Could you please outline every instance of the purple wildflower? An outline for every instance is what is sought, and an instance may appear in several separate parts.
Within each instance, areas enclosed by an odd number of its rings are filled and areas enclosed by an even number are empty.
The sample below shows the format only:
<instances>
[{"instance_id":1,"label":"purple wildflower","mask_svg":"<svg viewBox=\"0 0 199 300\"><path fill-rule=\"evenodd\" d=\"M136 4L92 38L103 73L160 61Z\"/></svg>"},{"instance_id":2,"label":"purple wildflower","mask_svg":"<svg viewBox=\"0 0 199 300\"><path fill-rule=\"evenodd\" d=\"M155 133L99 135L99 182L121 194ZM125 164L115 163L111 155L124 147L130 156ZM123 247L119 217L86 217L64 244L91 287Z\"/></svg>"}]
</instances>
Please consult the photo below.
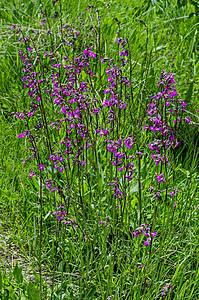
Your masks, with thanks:
<instances>
[{"instance_id":1,"label":"purple wildflower","mask_svg":"<svg viewBox=\"0 0 199 300\"><path fill-rule=\"evenodd\" d=\"M14 30L15 29L17 25L15 24L14 23L11 27L11 30Z\"/></svg>"},{"instance_id":2,"label":"purple wildflower","mask_svg":"<svg viewBox=\"0 0 199 300\"><path fill-rule=\"evenodd\" d=\"M152 192L154 191L154 186L153 185L149 187L149 191Z\"/></svg>"},{"instance_id":3,"label":"purple wildflower","mask_svg":"<svg viewBox=\"0 0 199 300\"><path fill-rule=\"evenodd\" d=\"M141 224L138 228L136 228L134 233L133 231L133 235L136 237L138 237L138 235L142 233L143 234L147 237L146 242L145 240L144 245L149 246L147 245L151 245L152 238L156 238L155 237L157 233L157 231L156 231L153 233L151 233L151 226L149 224L143 223L145 224Z\"/></svg>"},{"instance_id":4,"label":"purple wildflower","mask_svg":"<svg viewBox=\"0 0 199 300\"><path fill-rule=\"evenodd\" d=\"M143 155L142 152L137 152L136 154L138 159L142 159Z\"/></svg>"},{"instance_id":5,"label":"purple wildflower","mask_svg":"<svg viewBox=\"0 0 199 300\"><path fill-rule=\"evenodd\" d=\"M171 197L174 197L176 195L178 195L176 194L180 191L179 190L174 188L173 191L170 191Z\"/></svg>"},{"instance_id":6,"label":"purple wildflower","mask_svg":"<svg viewBox=\"0 0 199 300\"><path fill-rule=\"evenodd\" d=\"M158 175L156 175L156 178L159 184L163 181L164 183L165 180L163 172L162 174Z\"/></svg>"},{"instance_id":7,"label":"purple wildflower","mask_svg":"<svg viewBox=\"0 0 199 300\"><path fill-rule=\"evenodd\" d=\"M39 169L43 170L44 168L44 166L42 164L37 166L39 166Z\"/></svg>"},{"instance_id":8,"label":"purple wildflower","mask_svg":"<svg viewBox=\"0 0 199 300\"><path fill-rule=\"evenodd\" d=\"M161 193L161 190L158 190L153 197L154 200L155 198L157 202Z\"/></svg>"},{"instance_id":9,"label":"purple wildflower","mask_svg":"<svg viewBox=\"0 0 199 300\"><path fill-rule=\"evenodd\" d=\"M107 221L100 221L99 224L103 224L104 223L105 224L104 227L107 227L108 224L110 224L110 219L107 217L106 216ZM109 225L109 227L110 227L110 226Z\"/></svg>"},{"instance_id":10,"label":"purple wildflower","mask_svg":"<svg viewBox=\"0 0 199 300\"><path fill-rule=\"evenodd\" d=\"M31 179L32 179L32 177L38 172L33 172L31 170L29 174Z\"/></svg>"},{"instance_id":11,"label":"purple wildflower","mask_svg":"<svg viewBox=\"0 0 199 300\"><path fill-rule=\"evenodd\" d=\"M168 293L170 288L172 287L172 286L171 282L170 284L166 284L163 288L161 294L162 299L164 299Z\"/></svg>"},{"instance_id":12,"label":"purple wildflower","mask_svg":"<svg viewBox=\"0 0 199 300\"><path fill-rule=\"evenodd\" d=\"M93 5L89 5L87 9L88 10L92 9L90 8L94 9L94 6Z\"/></svg>"},{"instance_id":13,"label":"purple wildflower","mask_svg":"<svg viewBox=\"0 0 199 300\"><path fill-rule=\"evenodd\" d=\"M138 269L140 269L144 267L146 265L144 264L140 266L138 266Z\"/></svg>"},{"instance_id":14,"label":"purple wildflower","mask_svg":"<svg viewBox=\"0 0 199 300\"><path fill-rule=\"evenodd\" d=\"M191 122L191 119L189 117L185 117L185 119L187 122L187 123Z\"/></svg>"}]
</instances>

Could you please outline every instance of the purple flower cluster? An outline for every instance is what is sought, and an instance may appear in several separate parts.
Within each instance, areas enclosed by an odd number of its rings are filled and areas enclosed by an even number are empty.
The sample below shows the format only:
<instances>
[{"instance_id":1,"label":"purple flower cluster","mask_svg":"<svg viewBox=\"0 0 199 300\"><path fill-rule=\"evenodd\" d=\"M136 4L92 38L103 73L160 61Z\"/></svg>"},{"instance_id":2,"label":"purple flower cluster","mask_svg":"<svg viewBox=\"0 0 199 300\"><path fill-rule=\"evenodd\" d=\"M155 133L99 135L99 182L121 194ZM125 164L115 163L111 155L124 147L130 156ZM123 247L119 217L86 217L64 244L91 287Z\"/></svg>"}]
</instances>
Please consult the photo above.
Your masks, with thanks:
<instances>
[{"instance_id":1,"label":"purple flower cluster","mask_svg":"<svg viewBox=\"0 0 199 300\"><path fill-rule=\"evenodd\" d=\"M55 141L51 147L49 157L49 161L52 161L55 168L61 172L68 167L69 160L76 165L78 164L85 165L85 161L80 159L83 149L83 138L85 141L85 148L87 149L92 146L90 134L86 124L85 123L85 115L96 109L96 103L86 95L84 96L88 91L89 86L88 82L77 82L77 78L83 69L90 74L91 70L89 66L89 59L95 57L95 54L91 51L91 47L85 49L82 55L74 58L74 63L68 59L66 64L54 63L58 59L50 53L45 53L43 57L50 57L51 67L56 70L49 77L49 81L42 77L44 76L37 71L36 71L31 59L19 49L19 53L24 64L24 70L25 76L21 79L24 83L24 87L27 91L30 98L34 99L30 104L30 109L27 113L17 112L15 115L21 119L28 119L43 110L44 105L41 90L41 85L47 85L46 92L51 92L50 95L56 106L60 106L60 111L64 116L64 118L60 118L51 123L52 128L56 127L57 131L62 129L63 125L67 127L67 134L61 141L62 151L56 151L52 152L53 147L58 147L58 145ZM68 80L64 88L61 84L60 79L61 75L60 70L61 67L65 68L65 76ZM29 129L24 132L17 135L20 138L27 136L30 140L34 141L36 136L31 135ZM47 124L45 119L44 124L40 122L34 126L35 130L36 131L44 127L47 134ZM36 147L29 149L34 151L34 156L37 155ZM30 173L31 178L36 173ZM37 165L42 166L41 162ZM74 139L74 134L76 135L76 139ZM66 149L62 149L64 145ZM94 112L96 115L97 111Z\"/></svg>"},{"instance_id":2,"label":"purple flower cluster","mask_svg":"<svg viewBox=\"0 0 199 300\"><path fill-rule=\"evenodd\" d=\"M161 173L164 164L165 173L155 175L159 185L167 180L167 170L170 166L169 157L169 152L179 145L177 138L178 134L177 133L180 122L182 122L186 104L182 99L177 99L178 94L175 85L174 74L162 71L161 73L160 80L157 84L160 90L155 96L151 97L152 101L149 105L149 109L147 110L150 120L150 124L146 124L143 129L144 130L148 129L151 133L154 138L152 142L148 146L151 151L151 157L157 166L160 166ZM157 201L160 195L161 191L162 190L158 189L153 198ZM179 191L176 189L170 192L171 197L174 197ZM186 122L189 122L189 118L185 117ZM168 187L168 180L166 184L166 190ZM166 196L167 198L167 191Z\"/></svg>"},{"instance_id":3,"label":"purple flower cluster","mask_svg":"<svg viewBox=\"0 0 199 300\"><path fill-rule=\"evenodd\" d=\"M151 243L152 239L156 236L157 232L151 233L151 226L149 224L143 223L145 224L141 224L138 228L137 227L133 233L134 236L138 237L138 235L142 233L143 234L147 237L146 242L145 240L144 245L148 246L152 244Z\"/></svg>"},{"instance_id":4,"label":"purple flower cluster","mask_svg":"<svg viewBox=\"0 0 199 300\"><path fill-rule=\"evenodd\" d=\"M175 188L174 187L173 191L170 191L171 197L173 197L178 194L179 190Z\"/></svg>"},{"instance_id":5,"label":"purple flower cluster","mask_svg":"<svg viewBox=\"0 0 199 300\"><path fill-rule=\"evenodd\" d=\"M131 155L132 148L135 143L134 136L131 134L125 137L123 136L119 137L118 132L117 133L118 139L115 139L111 136L115 136L114 132L117 131L119 121L118 117L122 110L126 111L127 101L129 97L128 88L131 84L127 76L123 75L122 69L125 65L123 56L128 56L129 52L126 48L127 42L124 38L119 37L117 40L123 50L123 54L120 50L121 61L121 65L119 66L115 64L113 59L101 59L101 63L108 62L108 68L106 68L106 72L108 76L107 80L109 85L107 89L104 90L105 98L102 103L102 107L101 111L105 116L108 111L108 119L106 122L107 127L100 126L98 130L100 137L103 136L106 138L104 140L107 144L107 150L112 154L111 157L112 157L111 164L116 167L116 175L118 169L120 173L123 173L128 182L132 180L134 176L135 169L134 160L135 156ZM113 186L114 196L120 199L123 198L122 190L121 189L118 176L116 176L116 180L108 184ZM140 159L142 158L142 153L140 152L137 157ZM120 88L120 94L118 91Z\"/></svg>"},{"instance_id":6,"label":"purple flower cluster","mask_svg":"<svg viewBox=\"0 0 199 300\"><path fill-rule=\"evenodd\" d=\"M66 221L67 217L66 210L65 212L64 206L59 206L57 211L56 211L52 213L53 217L55 214L57 217L57 219L60 223L63 219L63 224L66 225L70 225L72 226L73 224L74 229L77 229L78 227L77 223L72 219L69 220L71 221ZM52 233L54 234L57 232Z\"/></svg>"},{"instance_id":7,"label":"purple flower cluster","mask_svg":"<svg viewBox=\"0 0 199 300\"><path fill-rule=\"evenodd\" d=\"M170 290L172 286L171 282L170 284L166 284L163 288L161 294L162 299L164 299L168 293L169 292L169 288Z\"/></svg>"},{"instance_id":8,"label":"purple flower cluster","mask_svg":"<svg viewBox=\"0 0 199 300\"><path fill-rule=\"evenodd\" d=\"M104 227L108 227L106 226L111 227L107 225L110 224L110 220L107 216L106 218L108 220L104 221L100 221L99 224L105 224Z\"/></svg>"},{"instance_id":9,"label":"purple flower cluster","mask_svg":"<svg viewBox=\"0 0 199 300\"><path fill-rule=\"evenodd\" d=\"M176 126L182 119L182 115L185 110L186 104L182 99L175 99L178 94L175 87L173 86L175 82L174 78L174 74L170 74L163 71L162 72L160 77L161 81L157 84L161 91L156 94L155 96L151 97L152 101L149 105L148 114L150 118L151 125L144 125L144 131L147 127L156 137L148 146L152 150L151 156L158 167L159 163L163 164L168 163L168 155L165 153L172 148L175 148L179 143L175 135ZM188 117L185 119L189 121Z\"/></svg>"},{"instance_id":10,"label":"purple flower cluster","mask_svg":"<svg viewBox=\"0 0 199 300\"><path fill-rule=\"evenodd\" d=\"M129 51L130 50L126 49L127 43L126 39L120 37L118 38L117 39L118 44L122 45L121 46L122 51L119 51L119 54L121 57L123 67L125 64L125 59L124 61L123 57L128 57L129 53Z\"/></svg>"},{"instance_id":11,"label":"purple flower cluster","mask_svg":"<svg viewBox=\"0 0 199 300\"><path fill-rule=\"evenodd\" d=\"M126 111L127 103L130 93L130 82L124 71L125 60L129 53L127 47L128 43L125 39L118 37L118 44L121 45L122 53L120 50L121 62L120 66L114 63L114 59L101 58L101 63L106 64L107 86L104 90L104 95L102 99L97 98L93 86L93 80L96 56L94 45L86 45L81 51L74 53L73 49L79 33L68 24L63 27L66 41L67 54L60 60L56 53L48 52L40 53L30 36L26 36L22 33L21 39L27 51L18 50L20 56L23 63L23 70L24 76L21 78L26 95L30 98L29 111L13 113L20 119L28 123L31 117L33 126L18 134L18 138L27 137L32 144L30 149L34 154L25 159L25 164L33 157L37 162L37 170L29 172L31 178L39 172L42 176L46 186L51 192L57 192L63 198L72 182L69 178L73 177L74 169L77 165L77 172L80 173L82 168L88 164L88 154L94 146L97 132L107 145L107 151L111 157L110 162L115 168L114 175L116 179L108 184L113 186L114 196L119 199L124 197L118 176L118 170L129 183L133 178L135 170L134 160L135 156L130 154L135 143L133 135L120 136L119 127L119 116L122 111ZM39 141L42 133L45 137L46 145L46 152L44 157ZM61 188L56 177L63 172L66 179ZM54 174L51 179L47 173L49 166L54 169ZM39 11L46 18L42 19L43 25L48 21L45 11ZM142 159L142 153L138 152L137 158ZM59 16L56 10L53 19ZM49 106L51 106L54 114L50 113ZM95 8L90 4L89 10ZM18 28L14 24L12 30ZM100 124L100 119L106 122Z\"/></svg>"},{"instance_id":12,"label":"purple flower cluster","mask_svg":"<svg viewBox=\"0 0 199 300\"><path fill-rule=\"evenodd\" d=\"M165 181L164 174L159 174L161 175L156 175L156 178L159 184L163 181L164 182Z\"/></svg>"},{"instance_id":13,"label":"purple flower cluster","mask_svg":"<svg viewBox=\"0 0 199 300\"><path fill-rule=\"evenodd\" d=\"M118 35L119 53L122 65L117 65L113 59L101 58L101 63L106 64L105 68L108 86L104 88L104 94L102 98L97 96L93 86L95 65L97 58L96 47L90 44L74 54L75 42L79 35L71 26L65 24L64 28L67 53L61 60L55 53L49 52L39 53L30 37L22 36L26 51L18 50L20 56L24 66L22 81L26 94L30 99L29 110L25 112L16 112L15 114L19 119L28 123L30 119L33 126L18 134L18 138L27 137L32 144L29 150L34 153L23 161L27 163L32 157L37 160L37 170L30 172L30 178L36 175L38 170L51 193L57 192L62 199L70 192L75 166L78 174L91 163L88 153L92 153L96 146L96 137L101 139L105 142L108 157L113 170L113 178L109 184L112 188L114 198L121 199L126 195L125 189L121 183L129 184L135 176L135 158L140 162L144 154L138 150L132 155L133 148L136 143L134 135L124 131L122 136L120 129L120 116L128 114L127 107L131 91L131 83L124 70L129 53L127 40ZM156 137L149 145L152 157L156 164L168 162L167 150L178 145L171 124L171 119L174 115L179 118L180 111L184 111L185 103L181 100L174 100L177 95L176 89L172 86L175 82L172 75L162 72L161 81L158 85L162 91L153 97L149 107L148 114L150 118L151 125L145 125ZM134 233L136 237L140 232L148 237L144 245L149 245L156 232L150 233L150 227L143 223ZM41 153L41 146L38 142L42 133L45 137L47 150L45 158ZM164 173L155 176L159 184L165 181ZM57 178L63 174L65 178L60 188ZM46 171L50 168L54 175L50 179ZM57 214L60 219L63 214L58 210ZM53 114L49 111L48 106L52 106ZM160 194L159 190L156 194L156 201ZM89 10L95 8L90 4ZM55 12L54 19L59 15ZM16 30L16 24L12 28ZM110 220L108 218L105 227Z\"/></svg>"},{"instance_id":14,"label":"purple flower cluster","mask_svg":"<svg viewBox=\"0 0 199 300\"><path fill-rule=\"evenodd\" d=\"M64 218L65 218L66 213L64 209L64 206L59 206L58 208L59 210L55 212L52 213L52 215L57 215L57 220L60 221Z\"/></svg>"}]
</instances>

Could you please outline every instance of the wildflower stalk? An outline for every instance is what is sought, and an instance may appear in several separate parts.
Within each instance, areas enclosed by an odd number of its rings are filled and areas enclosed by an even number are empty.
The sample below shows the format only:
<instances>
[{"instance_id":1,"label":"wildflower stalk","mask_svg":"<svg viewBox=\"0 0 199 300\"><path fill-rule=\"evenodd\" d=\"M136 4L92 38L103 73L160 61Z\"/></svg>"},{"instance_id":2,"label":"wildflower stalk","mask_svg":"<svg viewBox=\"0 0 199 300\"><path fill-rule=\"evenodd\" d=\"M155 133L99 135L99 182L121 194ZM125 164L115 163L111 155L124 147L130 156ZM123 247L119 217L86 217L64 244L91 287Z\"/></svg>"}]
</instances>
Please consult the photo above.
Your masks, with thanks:
<instances>
[{"instance_id":1,"label":"wildflower stalk","mask_svg":"<svg viewBox=\"0 0 199 300\"><path fill-rule=\"evenodd\" d=\"M66 227L64 228L63 239L62 254L62 263L61 278L61 294L60 292L61 296L61 300L62 300L62 289L64 270L64 259L65 247L66 233Z\"/></svg>"},{"instance_id":2,"label":"wildflower stalk","mask_svg":"<svg viewBox=\"0 0 199 300\"><path fill-rule=\"evenodd\" d=\"M59 221L59 226L57 226L58 228L56 236L55 252L54 259L53 275L52 281L51 294L51 300L52 300L54 288L55 280L55 276L57 261L57 254L59 242L59 235L61 228L61 221Z\"/></svg>"},{"instance_id":3,"label":"wildflower stalk","mask_svg":"<svg viewBox=\"0 0 199 300\"><path fill-rule=\"evenodd\" d=\"M142 203L141 196L141 161L139 158L138 163L138 178L139 194L139 225L141 225L142 221L142 205L141 201Z\"/></svg>"},{"instance_id":4,"label":"wildflower stalk","mask_svg":"<svg viewBox=\"0 0 199 300\"><path fill-rule=\"evenodd\" d=\"M64 45L63 34L63 30L62 15L62 0L59 0L60 15L60 27L61 35L62 47Z\"/></svg>"},{"instance_id":5,"label":"wildflower stalk","mask_svg":"<svg viewBox=\"0 0 199 300\"><path fill-rule=\"evenodd\" d=\"M42 247L42 239L43 219L42 215L43 217L43 209L42 192L42 170L40 170L40 225L39 242L39 269L40 285L40 296L42 300L42 268L41 264L42 260L41 261Z\"/></svg>"}]
</instances>

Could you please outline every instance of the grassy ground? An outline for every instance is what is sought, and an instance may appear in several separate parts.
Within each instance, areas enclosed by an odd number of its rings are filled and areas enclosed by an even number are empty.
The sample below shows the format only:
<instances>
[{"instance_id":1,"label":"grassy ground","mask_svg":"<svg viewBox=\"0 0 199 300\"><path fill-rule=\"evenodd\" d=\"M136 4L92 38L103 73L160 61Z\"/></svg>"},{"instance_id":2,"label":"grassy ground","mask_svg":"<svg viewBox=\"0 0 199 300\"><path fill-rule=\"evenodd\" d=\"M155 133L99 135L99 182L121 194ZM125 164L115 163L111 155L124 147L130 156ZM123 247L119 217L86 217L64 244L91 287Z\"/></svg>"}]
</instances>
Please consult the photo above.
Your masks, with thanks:
<instances>
[{"instance_id":1,"label":"grassy ground","mask_svg":"<svg viewBox=\"0 0 199 300\"><path fill-rule=\"evenodd\" d=\"M24 165L22 160L29 155L27 143L17 138L17 134L24 132L24 124L12 116L11 112L22 111L28 107L28 98L24 91L22 81L22 65L17 49L22 46L10 27L15 23L25 32L31 35L35 32L38 48L48 52L47 41L43 38L44 28L41 24L39 10L44 9L50 17L55 10L50 1L10 1L0 1L0 71L0 103L1 107L0 130L1 140L0 169L1 251L2 263L0 281L1 299L85 299L163 299L160 293L166 284L173 284L165 299L199 299L198 232L198 178L198 94L199 90L198 29L198 7L194 1L163 1L159 0L143 1L91 1L62 1L62 22L76 27L84 38L84 45L95 39L88 29L96 23L90 12L86 8L91 4L98 8L101 16L101 56L118 59L117 30L116 18L121 22L120 35L129 41L131 53L133 92L133 113L135 122L133 125L129 116L122 116L123 130L135 131L140 138L138 144L144 155L141 167L141 187L143 222L153 223L158 233L151 247L143 247L143 238L135 238L132 233L139 225L139 190L137 176L131 184L124 216L122 220L118 216L108 183L113 171L104 158L104 151L99 140L96 164L89 166L86 175L81 177L85 211L81 210L78 187L79 178L75 178L70 215L77 223L80 229L75 230L74 227L65 227L60 234L52 234L59 229L59 224L51 214L57 209L60 199L46 193L43 197L44 204L41 212L38 202L39 178L30 179L31 165ZM175 74L176 86L180 98L186 101L186 114L192 121L188 124L181 124L178 135L179 145L175 152L175 164L168 176L172 180L175 170L175 179L172 184L180 188L175 209L173 209L175 200L170 197L165 210L162 196L157 205L148 190L158 169L150 159L147 147L149 140L141 131L147 119L146 109L151 97L157 92L157 83L161 70ZM60 30L59 20L50 20L52 27L52 43L54 51L59 54ZM98 96L102 98L106 77L104 72L100 81L96 81L96 89ZM104 227L99 224L108 215L111 221L111 228ZM6 257L13 253L9 243L17 250L13 261L10 257L5 268ZM85 229L90 238L84 240L81 229ZM91 181L92 193L86 182L88 175ZM22 275L22 270L20 266L28 266L28 271ZM43 224L40 236L40 218L42 214ZM30 281L29 273L34 275L34 282ZM53 112L49 111L49 116L53 118ZM41 144L46 141L41 137ZM40 270L43 280L41 285ZM140 265L146 265L139 270ZM94 200L90 197L93 192ZM40 242L42 236L42 249Z\"/></svg>"}]
</instances>

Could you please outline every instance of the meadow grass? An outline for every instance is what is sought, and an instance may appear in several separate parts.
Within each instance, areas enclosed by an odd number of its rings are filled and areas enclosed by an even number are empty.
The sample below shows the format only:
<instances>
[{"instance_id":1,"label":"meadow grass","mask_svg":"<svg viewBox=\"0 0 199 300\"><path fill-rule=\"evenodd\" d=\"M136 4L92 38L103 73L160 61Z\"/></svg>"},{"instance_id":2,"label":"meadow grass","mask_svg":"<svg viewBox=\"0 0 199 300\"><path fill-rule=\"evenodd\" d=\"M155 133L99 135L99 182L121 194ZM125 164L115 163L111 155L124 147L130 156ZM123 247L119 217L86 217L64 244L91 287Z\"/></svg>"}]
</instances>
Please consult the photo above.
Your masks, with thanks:
<instances>
[{"instance_id":1,"label":"meadow grass","mask_svg":"<svg viewBox=\"0 0 199 300\"><path fill-rule=\"evenodd\" d=\"M41 24L39 10L45 10L48 16L52 16L57 7L53 7L51 1L9 1L0 2L1 35L0 42L0 63L1 117L0 121L1 147L0 189L1 203L1 239L19 247L14 267L9 259L5 268L6 257L9 247L3 248L0 282L1 299L163 299L161 292L165 286L171 284L165 299L199 299L198 232L198 122L198 67L198 23L197 6L191 1L138 1L66 1L62 0L62 25L69 24L81 33L80 53L86 44L95 43L95 36L89 28L96 25L96 20L87 8L91 4L98 8L101 16L99 43L101 57L113 58L119 63L117 36L118 26L115 17L121 22L119 30L120 36L128 40L131 57L124 72L129 73L131 68L133 97L132 106L133 118L128 112L120 117L121 123L121 135L135 134L137 145L144 155L139 166L139 159L135 161L136 175L126 192L126 205L118 208L108 183L114 181L115 169L108 161L112 158L111 154L106 152L101 137L96 140L95 152L88 151L88 163L84 170L71 172L74 182L71 192L69 215L74 221L73 226L62 226L53 214L62 201L59 196L44 190L42 195L43 203L41 208L39 190L41 186L39 177L30 178L29 173L33 169L31 164L23 164L23 160L29 155L29 142L17 138L17 134L24 132L24 123L13 117L12 112L28 110L29 101L21 80L23 66L17 49L21 49L21 43L10 28L14 23L29 35L35 34L37 46L42 53L49 51L49 43L58 57L62 55L60 44L61 38L60 20L50 20L52 27L52 34L50 43L43 36L45 29ZM163 194L157 202L153 199L154 193L149 191L150 186L154 184L155 176L159 170L152 160L147 145L152 141L152 137L142 130L148 119L147 111L150 98L158 92L157 84L161 70L175 74L175 85L180 98L184 99L187 105L185 111L186 115L192 119L190 123L183 122L178 129L179 146L171 153L172 168L168 171L167 178L172 182L170 189L178 186L180 191L176 199L169 197L165 206L165 184ZM145 239L140 234L137 238L132 234L140 224L140 196L142 201L142 223L150 223L157 234L150 246L143 246ZM93 81L97 99L104 99L103 92L108 83L103 63L100 70L102 76ZM49 120L54 120L55 111L48 98L46 103ZM48 156L45 151L46 137L42 135L39 140L45 163ZM106 221L109 216L111 226L104 227L101 221ZM31 283L28 273L34 273L35 280ZM20 266L29 268L25 276ZM58 180L63 181L62 176L56 173ZM56 130L49 139L56 137ZM131 155L135 155L138 149L134 149ZM81 202L82 196L84 207Z\"/></svg>"}]
</instances>

